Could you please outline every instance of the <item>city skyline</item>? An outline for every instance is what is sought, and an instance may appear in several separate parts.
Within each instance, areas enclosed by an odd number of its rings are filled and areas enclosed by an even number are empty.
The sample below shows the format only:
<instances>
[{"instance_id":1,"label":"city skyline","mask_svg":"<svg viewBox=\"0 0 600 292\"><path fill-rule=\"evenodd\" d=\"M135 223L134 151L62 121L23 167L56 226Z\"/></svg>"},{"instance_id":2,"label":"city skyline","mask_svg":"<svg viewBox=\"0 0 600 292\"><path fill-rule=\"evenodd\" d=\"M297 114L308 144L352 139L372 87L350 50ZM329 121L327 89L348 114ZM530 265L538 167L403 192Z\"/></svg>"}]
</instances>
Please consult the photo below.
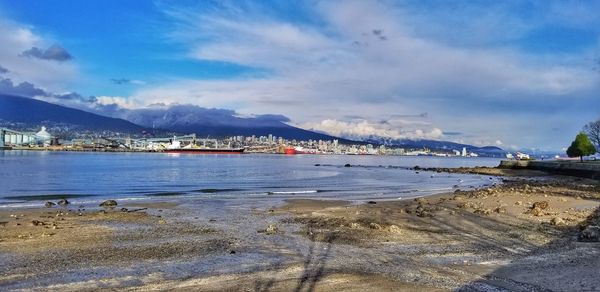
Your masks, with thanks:
<instances>
[{"instance_id":1,"label":"city skyline","mask_svg":"<svg viewBox=\"0 0 600 292\"><path fill-rule=\"evenodd\" d=\"M483 146L492 145L509 150L528 148L561 151L586 123L599 118L600 109L594 106L600 86L600 18L595 12L600 8L595 2L503 3L492 2L418 1L308 1L289 3L255 1L241 2L186 1L175 4L161 1L108 1L56 2L0 1L0 39L5 45L0 48L0 93L14 93L118 117L120 109L136 109L150 105L189 104L201 107L231 109L240 117L264 114L281 114L289 119L289 124L347 138L358 138L371 135L391 138L436 139Z\"/></svg>"}]
</instances>

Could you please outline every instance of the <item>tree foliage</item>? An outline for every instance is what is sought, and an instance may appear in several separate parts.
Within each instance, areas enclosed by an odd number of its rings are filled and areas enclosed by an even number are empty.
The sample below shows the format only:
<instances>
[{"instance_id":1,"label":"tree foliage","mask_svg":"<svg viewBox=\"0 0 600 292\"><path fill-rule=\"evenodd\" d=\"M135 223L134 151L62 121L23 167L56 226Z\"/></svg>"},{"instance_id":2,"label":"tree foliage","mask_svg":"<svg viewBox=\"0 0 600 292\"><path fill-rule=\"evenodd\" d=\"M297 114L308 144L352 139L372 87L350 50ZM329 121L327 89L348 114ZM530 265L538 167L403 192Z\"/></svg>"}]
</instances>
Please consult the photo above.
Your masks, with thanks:
<instances>
[{"instance_id":1,"label":"tree foliage","mask_svg":"<svg viewBox=\"0 0 600 292\"><path fill-rule=\"evenodd\" d=\"M597 151L600 150L600 118L599 120L592 122L591 122L584 127L584 130L593 144L595 144Z\"/></svg>"},{"instance_id":2,"label":"tree foliage","mask_svg":"<svg viewBox=\"0 0 600 292\"><path fill-rule=\"evenodd\" d=\"M585 133L582 132L577 135L575 139L567 150L567 155L570 157L580 157L583 161L583 156L587 156L596 153L596 149L589 139Z\"/></svg>"}]
</instances>

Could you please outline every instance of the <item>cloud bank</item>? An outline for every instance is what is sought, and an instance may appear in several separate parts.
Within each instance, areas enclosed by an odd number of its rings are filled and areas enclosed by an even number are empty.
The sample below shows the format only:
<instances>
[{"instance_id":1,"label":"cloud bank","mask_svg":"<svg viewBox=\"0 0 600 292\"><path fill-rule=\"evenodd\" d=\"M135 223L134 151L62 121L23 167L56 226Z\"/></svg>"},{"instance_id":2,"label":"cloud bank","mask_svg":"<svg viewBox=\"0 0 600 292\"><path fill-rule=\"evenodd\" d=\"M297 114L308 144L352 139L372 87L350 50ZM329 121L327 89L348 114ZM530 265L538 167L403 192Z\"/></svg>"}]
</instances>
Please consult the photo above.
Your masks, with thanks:
<instances>
[{"instance_id":1,"label":"cloud bank","mask_svg":"<svg viewBox=\"0 0 600 292\"><path fill-rule=\"evenodd\" d=\"M315 6L307 7L311 20L303 22L291 21L254 2L208 9L182 9L176 6L165 6L165 12L176 23L170 36L173 40L189 44L189 57L199 60L225 62L265 70L269 73L224 80L202 80L186 79L150 86L134 93L132 98L143 103L191 103L211 107L234 107L243 113L276 112L290 117L295 123L320 131L361 135L367 132L396 136L436 136L437 130L467 133L451 139L494 144L496 140L517 140L523 144L557 144L556 138L550 136L542 121L551 120L566 132L574 131L580 126L573 126L572 116L581 111L577 118L579 124L595 115L586 105L596 100L596 91L600 88L598 77L583 60L588 52L567 55L563 53L542 55L521 49L517 43L509 43L545 27L551 9L546 9L532 21L528 22L512 14L497 13L514 8L495 4L492 12L482 14L486 7L477 7L456 12L456 17L471 16L475 24L460 22L456 30L447 23L458 20L436 10L437 18L430 27L431 15L426 17L409 4L395 4L387 2L351 1L337 3L317 1ZM412 115L428 111L427 124L417 128L397 125L393 128L376 123L382 116ZM561 24L580 27L598 21L594 19L574 24L567 18L560 18ZM344 116L362 116L366 121L357 123ZM446 37L444 32L457 33Z\"/></svg>"}]
</instances>

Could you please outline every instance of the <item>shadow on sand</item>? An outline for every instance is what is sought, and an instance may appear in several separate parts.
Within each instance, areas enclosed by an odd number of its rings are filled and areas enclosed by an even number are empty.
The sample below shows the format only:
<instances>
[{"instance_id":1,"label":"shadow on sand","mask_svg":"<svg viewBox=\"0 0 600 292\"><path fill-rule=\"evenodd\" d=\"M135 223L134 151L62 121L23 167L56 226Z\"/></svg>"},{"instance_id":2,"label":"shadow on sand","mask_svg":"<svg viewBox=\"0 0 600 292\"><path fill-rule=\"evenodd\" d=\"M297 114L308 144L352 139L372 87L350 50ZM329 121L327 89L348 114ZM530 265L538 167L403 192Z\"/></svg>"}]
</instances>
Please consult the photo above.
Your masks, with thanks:
<instances>
[{"instance_id":1,"label":"shadow on sand","mask_svg":"<svg viewBox=\"0 0 600 292\"><path fill-rule=\"evenodd\" d=\"M298 292L307 291L314 291L317 283L321 280L324 275L325 267L333 242L335 239L335 234L329 232L322 241L316 241L313 234L309 232L309 237L310 241L307 253L304 257L302 274L294 287L285 290ZM260 292L278 290L274 288L278 281L271 277L267 279L261 278L257 279L254 283L253 291ZM275 271L283 267L280 265L275 265L269 269Z\"/></svg>"},{"instance_id":2,"label":"shadow on sand","mask_svg":"<svg viewBox=\"0 0 600 292\"><path fill-rule=\"evenodd\" d=\"M564 227L559 229L555 239L542 246L536 246L522 242L523 249L528 251L524 253L517 252L508 264L490 272L456 290L459 291L600 291L600 242L586 242L586 238L581 238L584 228L591 225L600 225L600 206L580 225L573 227ZM508 246L501 242L497 242L483 236L481 242L487 244L500 244L499 248Z\"/></svg>"}]
</instances>

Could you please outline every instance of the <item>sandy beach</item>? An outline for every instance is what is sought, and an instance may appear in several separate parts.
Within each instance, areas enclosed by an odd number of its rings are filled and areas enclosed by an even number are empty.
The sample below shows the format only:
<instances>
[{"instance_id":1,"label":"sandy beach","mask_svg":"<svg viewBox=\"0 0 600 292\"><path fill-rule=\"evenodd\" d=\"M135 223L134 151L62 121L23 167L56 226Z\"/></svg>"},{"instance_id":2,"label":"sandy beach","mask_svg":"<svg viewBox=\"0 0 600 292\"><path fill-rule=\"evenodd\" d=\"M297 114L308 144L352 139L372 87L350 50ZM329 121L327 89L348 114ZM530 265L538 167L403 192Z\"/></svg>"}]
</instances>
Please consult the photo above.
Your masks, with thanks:
<instances>
[{"instance_id":1,"label":"sandy beach","mask_svg":"<svg viewBox=\"0 0 600 292\"><path fill-rule=\"evenodd\" d=\"M598 240L600 186L597 181L527 172L487 168L455 170L463 172L505 176L501 185L475 190L462 190L415 199L361 202L309 200L289 200L282 204L249 210L247 215L237 221L209 214L205 216L171 201L121 204L113 208L69 205L0 211L0 287L4 290L51 290L72 291L110 289L130 291L182 290L223 291L399 291L443 291L452 290L475 291L575 291L599 291L600 247Z\"/></svg>"}]
</instances>

